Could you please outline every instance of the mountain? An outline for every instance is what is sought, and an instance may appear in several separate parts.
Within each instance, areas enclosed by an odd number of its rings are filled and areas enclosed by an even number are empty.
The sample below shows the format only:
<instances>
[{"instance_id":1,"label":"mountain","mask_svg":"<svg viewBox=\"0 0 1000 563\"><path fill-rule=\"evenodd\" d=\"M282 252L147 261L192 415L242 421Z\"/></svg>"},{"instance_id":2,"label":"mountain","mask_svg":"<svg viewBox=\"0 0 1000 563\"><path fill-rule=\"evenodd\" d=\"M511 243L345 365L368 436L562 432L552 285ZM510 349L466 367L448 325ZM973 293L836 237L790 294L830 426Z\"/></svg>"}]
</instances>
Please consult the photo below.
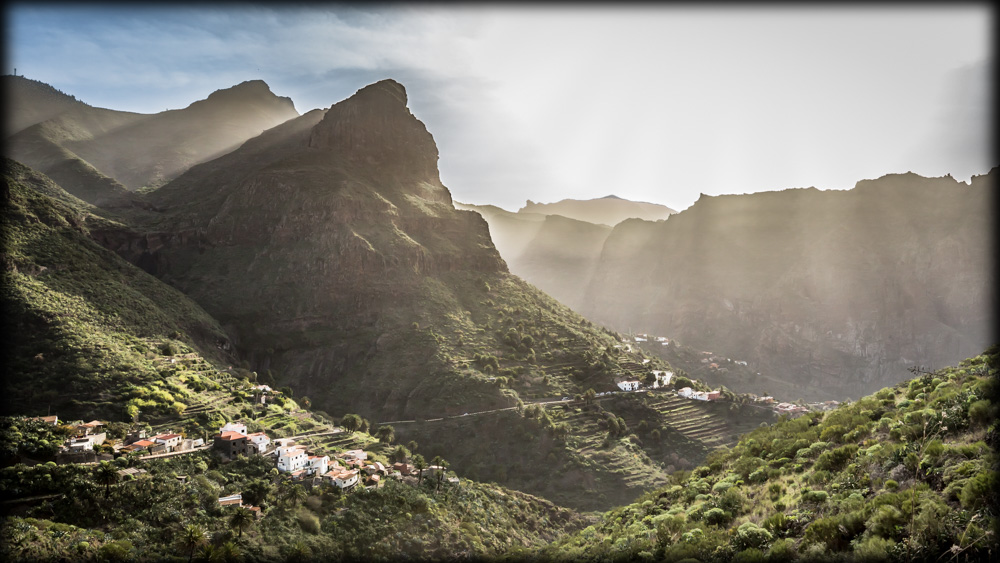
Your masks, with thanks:
<instances>
[{"instance_id":1,"label":"mountain","mask_svg":"<svg viewBox=\"0 0 1000 563\"><path fill-rule=\"evenodd\" d=\"M732 449L715 453L690 474L676 474L672 484L649 492L637 501L604 514L599 523L554 542L537 555L540 560L791 561L934 561L951 554L958 562L991 560L996 548L998 485L995 460L996 432L995 375L1000 365L995 348L955 366L930 372L825 413L815 413L751 431Z\"/></svg>"},{"instance_id":2,"label":"mountain","mask_svg":"<svg viewBox=\"0 0 1000 563\"><path fill-rule=\"evenodd\" d=\"M990 344L990 315L993 296L991 274L990 200L997 170L966 184L949 177L925 178L908 172L859 182L853 190L824 192L813 188L700 198L692 207L660 224L630 219L616 226L609 236L579 312L612 327L665 335L691 346L748 361L750 367L786 382L788 394L813 399L853 397L902 380L911 365L938 366L957 361Z\"/></svg>"},{"instance_id":3,"label":"mountain","mask_svg":"<svg viewBox=\"0 0 1000 563\"><path fill-rule=\"evenodd\" d=\"M164 349L184 349L219 362L232 361L230 340L216 321L190 299L96 243L89 232L117 226L97 213L94 207L68 194L46 177L18 163L4 159L3 329L7 336L3 371L8 375L3 396L5 413L31 414L52 411L64 416L122 418L126 401L136 397L139 389L162 380L158 358ZM145 415L171 412L175 400L166 394L156 399L143 396Z\"/></svg>"},{"instance_id":4,"label":"mountain","mask_svg":"<svg viewBox=\"0 0 1000 563\"><path fill-rule=\"evenodd\" d=\"M561 302L576 310L580 306L587 287L579 281L591 279L605 241L612 229L606 225L572 219L559 215L546 215L522 212L513 213L494 206L483 206L456 203L456 208L467 209L480 213L488 223L492 240L513 273L541 289Z\"/></svg>"},{"instance_id":5,"label":"mountain","mask_svg":"<svg viewBox=\"0 0 1000 563\"><path fill-rule=\"evenodd\" d=\"M628 218L636 218L651 221L663 220L676 213L673 209L659 204L631 201L612 195L601 198L586 200L566 199L553 203L538 203L528 200L525 206L518 210L518 213L529 213L547 215L559 215L577 220L609 226L613 226Z\"/></svg>"},{"instance_id":6,"label":"mountain","mask_svg":"<svg viewBox=\"0 0 1000 563\"><path fill-rule=\"evenodd\" d=\"M169 183L140 197L143 205L121 210L124 221L90 233L97 241L193 299L221 324L249 369L290 387L326 413L357 413L373 421L395 424L399 436L419 439L423 451L452 458L459 472L498 482L575 508L596 509L631 500L642 489L665 481L669 464L695 463L707 453L706 434L689 436L666 423L662 435L639 443L622 430L608 438L608 416L653 424L665 416L653 406L643 409L637 396L605 410L565 411L561 398L573 399L588 390L615 391L615 378L641 366L633 376L670 366L644 355L616 351L622 336L597 327L507 271L480 214L456 208L437 171L438 152L432 136L409 111L404 87L387 79L368 86L326 110L316 110L269 129L232 152L196 166ZM702 416L726 430L718 443L729 443L741 426L724 406L713 405ZM585 482L583 488L552 487L570 475ZM594 445L583 452L573 445L580 442ZM530 452L522 449L528 440L537 444ZM752 426L764 419L746 417Z\"/></svg>"},{"instance_id":7,"label":"mountain","mask_svg":"<svg viewBox=\"0 0 1000 563\"><path fill-rule=\"evenodd\" d=\"M15 75L2 75L0 79L0 89L5 97L3 138L7 137L34 124L50 119L73 108L89 107L84 103L42 82Z\"/></svg>"},{"instance_id":8,"label":"mountain","mask_svg":"<svg viewBox=\"0 0 1000 563\"><path fill-rule=\"evenodd\" d=\"M245 82L231 88L214 92L207 99L196 102L186 108L153 114L141 114L96 108L83 104L34 104L33 100L23 103L28 109L15 109L27 115L45 115L65 106L63 110L21 130L7 139L7 155L48 175L68 191L86 201L100 205L132 200L125 192L147 186L158 186L182 173L193 165L219 156L236 148L250 137L298 115L290 99L275 96L265 83L259 80Z\"/></svg>"}]
</instances>

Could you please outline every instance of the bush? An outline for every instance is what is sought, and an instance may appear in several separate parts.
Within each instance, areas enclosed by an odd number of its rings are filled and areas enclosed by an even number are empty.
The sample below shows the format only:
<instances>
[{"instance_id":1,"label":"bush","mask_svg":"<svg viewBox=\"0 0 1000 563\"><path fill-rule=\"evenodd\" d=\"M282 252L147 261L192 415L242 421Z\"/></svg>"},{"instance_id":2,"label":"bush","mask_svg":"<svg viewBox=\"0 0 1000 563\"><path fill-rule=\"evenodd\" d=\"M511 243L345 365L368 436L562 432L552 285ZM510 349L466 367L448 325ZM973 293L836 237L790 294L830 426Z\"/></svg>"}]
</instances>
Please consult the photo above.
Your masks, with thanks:
<instances>
[{"instance_id":1,"label":"bush","mask_svg":"<svg viewBox=\"0 0 1000 563\"><path fill-rule=\"evenodd\" d=\"M801 497L803 502L805 502L817 504L821 504L826 502L829 496L827 492L822 490L811 491L807 490L802 493Z\"/></svg>"},{"instance_id":2,"label":"bush","mask_svg":"<svg viewBox=\"0 0 1000 563\"><path fill-rule=\"evenodd\" d=\"M733 545L740 551L752 548L760 549L765 547L772 541L773 537L771 533L751 522L745 522L739 526L733 539Z\"/></svg>"},{"instance_id":3,"label":"bush","mask_svg":"<svg viewBox=\"0 0 1000 563\"><path fill-rule=\"evenodd\" d=\"M906 520L900 510L894 506L890 505L881 505L868 520L865 525L872 534L881 537L895 539L899 536L899 529L906 524Z\"/></svg>"},{"instance_id":4,"label":"bush","mask_svg":"<svg viewBox=\"0 0 1000 563\"><path fill-rule=\"evenodd\" d=\"M719 508L712 508L705 512L702 519L708 524L721 526L727 523L729 519L729 515L726 512Z\"/></svg>"}]
</instances>

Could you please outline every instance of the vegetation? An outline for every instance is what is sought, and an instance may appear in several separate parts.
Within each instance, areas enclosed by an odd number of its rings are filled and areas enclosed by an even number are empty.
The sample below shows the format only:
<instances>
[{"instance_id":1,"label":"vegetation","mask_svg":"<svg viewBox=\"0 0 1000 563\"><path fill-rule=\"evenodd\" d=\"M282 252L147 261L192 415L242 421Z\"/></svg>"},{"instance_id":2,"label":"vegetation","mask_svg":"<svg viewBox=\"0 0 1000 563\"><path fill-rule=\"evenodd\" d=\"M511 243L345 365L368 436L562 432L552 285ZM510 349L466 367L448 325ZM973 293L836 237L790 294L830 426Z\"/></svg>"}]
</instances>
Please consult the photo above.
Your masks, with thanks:
<instances>
[{"instance_id":1,"label":"vegetation","mask_svg":"<svg viewBox=\"0 0 1000 563\"><path fill-rule=\"evenodd\" d=\"M998 478L994 440L996 435L995 379L1000 363L996 348L957 366L926 374L829 412L811 414L750 431L732 448L715 451L694 471L674 473L671 484L646 493L633 504L605 513L600 522L545 548L543 556L568 560L677 560L692 558L701 561L820 559L851 561L888 560L935 560L945 556L958 561L978 561L996 548Z\"/></svg>"},{"instance_id":2,"label":"vegetation","mask_svg":"<svg viewBox=\"0 0 1000 563\"><path fill-rule=\"evenodd\" d=\"M6 498L64 491L47 501L23 507L7 519L2 531L2 556L9 561L57 559L62 556L80 560L161 560L181 553L185 560L213 559L208 554L230 553L245 561L291 560L297 551L323 555L323 559L351 558L394 560L402 556L440 559L462 553L488 557L539 546L564 532L580 528L587 523L573 512L528 495L470 481L454 486L426 480L420 485L390 481L380 488L347 494L328 484L306 489L282 475L273 475L272 464L263 457L242 458L222 464L213 456L202 453L143 463L148 473L136 478L113 483L100 477L130 464L125 458L94 468L78 465L11 466L0 471L0 487ZM218 505L218 497L235 493L263 508L264 517L258 520L247 508Z\"/></svg>"}]
</instances>

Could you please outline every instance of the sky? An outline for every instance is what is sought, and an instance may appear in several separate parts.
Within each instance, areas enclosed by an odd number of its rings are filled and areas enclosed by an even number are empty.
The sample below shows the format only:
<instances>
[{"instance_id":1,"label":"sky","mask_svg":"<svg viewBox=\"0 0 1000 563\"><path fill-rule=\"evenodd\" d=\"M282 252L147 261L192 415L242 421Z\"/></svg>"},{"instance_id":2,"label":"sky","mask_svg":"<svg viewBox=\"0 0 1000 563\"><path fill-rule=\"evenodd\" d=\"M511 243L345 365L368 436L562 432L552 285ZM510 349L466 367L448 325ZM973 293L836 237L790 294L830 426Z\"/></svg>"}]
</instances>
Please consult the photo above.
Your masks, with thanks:
<instances>
[{"instance_id":1,"label":"sky","mask_svg":"<svg viewBox=\"0 0 1000 563\"><path fill-rule=\"evenodd\" d=\"M411 111L427 126L439 146L441 179L457 201L519 209L528 199L538 202L616 196L686 209L703 194L747 193L801 187L848 189L860 180L910 171L927 176L951 175L963 181L997 166L990 146L992 10L988 4L844 6L642 4L625 6L597 5L444 4L438 5L245 4L171 5L7 3L4 70L45 82L93 106L145 113L182 108L212 92L252 79L264 79L276 95L291 97L299 113L330 106L372 82L391 77L406 86Z\"/></svg>"}]
</instances>

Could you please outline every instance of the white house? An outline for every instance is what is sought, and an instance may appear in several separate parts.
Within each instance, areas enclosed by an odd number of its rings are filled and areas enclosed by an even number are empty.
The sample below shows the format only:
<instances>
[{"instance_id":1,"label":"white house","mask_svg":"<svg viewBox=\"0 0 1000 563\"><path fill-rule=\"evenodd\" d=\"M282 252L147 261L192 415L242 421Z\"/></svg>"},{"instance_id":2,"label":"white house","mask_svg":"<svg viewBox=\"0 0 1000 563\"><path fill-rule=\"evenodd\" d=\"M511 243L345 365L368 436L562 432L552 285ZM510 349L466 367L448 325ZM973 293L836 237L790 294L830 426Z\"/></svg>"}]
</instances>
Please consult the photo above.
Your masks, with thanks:
<instances>
[{"instance_id":1,"label":"white house","mask_svg":"<svg viewBox=\"0 0 1000 563\"><path fill-rule=\"evenodd\" d=\"M277 467L280 472L293 472L305 468L308 462L308 458L305 446L294 446L292 447L287 447L283 453L279 451L278 456Z\"/></svg>"},{"instance_id":2,"label":"white house","mask_svg":"<svg viewBox=\"0 0 1000 563\"><path fill-rule=\"evenodd\" d=\"M347 471L339 470L335 470L324 474L323 477L329 479L337 486L342 489L345 489L356 485L358 481L358 470L351 470Z\"/></svg>"},{"instance_id":3,"label":"white house","mask_svg":"<svg viewBox=\"0 0 1000 563\"><path fill-rule=\"evenodd\" d=\"M183 438L178 434L167 433L158 435L151 438L155 443L164 444L168 452L175 451L180 445Z\"/></svg>"},{"instance_id":4,"label":"white house","mask_svg":"<svg viewBox=\"0 0 1000 563\"><path fill-rule=\"evenodd\" d=\"M307 474L316 475L322 475L328 472L329 462L330 461L328 456L308 456L305 467Z\"/></svg>"},{"instance_id":5,"label":"white house","mask_svg":"<svg viewBox=\"0 0 1000 563\"><path fill-rule=\"evenodd\" d=\"M661 386L668 386L673 378L674 373L671 371L665 371L653 370L652 372L655 378L653 385L654 388L658 388Z\"/></svg>"},{"instance_id":6,"label":"white house","mask_svg":"<svg viewBox=\"0 0 1000 563\"><path fill-rule=\"evenodd\" d=\"M269 437L263 432L258 432L247 435L248 441L252 442L257 447L258 453L263 454L267 451L270 441Z\"/></svg>"},{"instance_id":7,"label":"white house","mask_svg":"<svg viewBox=\"0 0 1000 563\"><path fill-rule=\"evenodd\" d=\"M362 460L367 460L367 453L362 450L359 449L355 450L349 450L337 455L341 458L347 460L354 459L364 461Z\"/></svg>"},{"instance_id":8,"label":"white house","mask_svg":"<svg viewBox=\"0 0 1000 563\"><path fill-rule=\"evenodd\" d=\"M689 387L684 387L678 391L678 396L684 397L685 398L689 398L694 394L693 390Z\"/></svg>"},{"instance_id":9,"label":"white house","mask_svg":"<svg viewBox=\"0 0 1000 563\"><path fill-rule=\"evenodd\" d=\"M228 431L233 431L243 435L247 435L247 428L245 424L235 422L226 423L221 429L219 433L224 433Z\"/></svg>"},{"instance_id":10,"label":"white house","mask_svg":"<svg viewBox=\"0 0 1000 563\"><path fill-rule=\"evenodd\" d=\"M620 380L616 382L618 387L624 391L633 391L638 390L640 383L638 380Z\"/></svg>"}]
</instances>

